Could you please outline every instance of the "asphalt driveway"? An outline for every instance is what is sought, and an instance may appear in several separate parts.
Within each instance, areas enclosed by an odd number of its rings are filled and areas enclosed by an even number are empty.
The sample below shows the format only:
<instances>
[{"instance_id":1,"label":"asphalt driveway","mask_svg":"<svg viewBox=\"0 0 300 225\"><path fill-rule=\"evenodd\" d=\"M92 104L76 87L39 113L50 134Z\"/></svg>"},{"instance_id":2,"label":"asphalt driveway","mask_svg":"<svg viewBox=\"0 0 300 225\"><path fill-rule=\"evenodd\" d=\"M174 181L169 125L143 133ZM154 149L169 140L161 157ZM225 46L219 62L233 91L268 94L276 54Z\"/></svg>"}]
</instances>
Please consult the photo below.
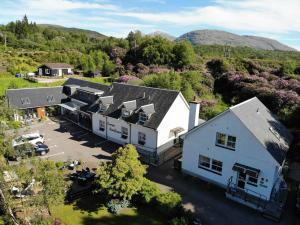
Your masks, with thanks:
<instances>
[{"instance_id":1,"label":"asphalt driveway","mask_svg":"<svg viewBox=\"0 0 300 225\"><path fill-rule=\"evenodd\" d=\"M96 167L101 160L109 160L112 152L116 150L120 146L97 136L90 132L77 126L70 122L65 120L56 120L58 121L47 120L47 121L39 123L29 128L25 133L37 132L37 131L45 136L45 142L49 147L50 151L47 155L40 157L43 158L50 159L54 161L60 161L81 160L87 166L92 167Z\"/></svg>"},{"instance_id":2,"label":"asphalt driveway","mask_svg":"<svg viewBox=\"0 0 300 225\"><path fill-rule=\"evenodd\" d=\"M173 162L170 161L159 167L149 167L148 172L148 178L162 185L162 187L171 190L173 190L181 194L183 199L183 203L185 207L192 210L198 214L204 225L274 225L278 224L283 225L300 225L300 219L296 217L295 210L295 196L291 195L289 197L287 205L281 221L278 223L274 222L262 217L260 213L252 209L234 202L225 197L225 190L204 182L202 182L198 179L189 177L185 177L179 172L172 168Z\"/></svg>"}]
</instances>

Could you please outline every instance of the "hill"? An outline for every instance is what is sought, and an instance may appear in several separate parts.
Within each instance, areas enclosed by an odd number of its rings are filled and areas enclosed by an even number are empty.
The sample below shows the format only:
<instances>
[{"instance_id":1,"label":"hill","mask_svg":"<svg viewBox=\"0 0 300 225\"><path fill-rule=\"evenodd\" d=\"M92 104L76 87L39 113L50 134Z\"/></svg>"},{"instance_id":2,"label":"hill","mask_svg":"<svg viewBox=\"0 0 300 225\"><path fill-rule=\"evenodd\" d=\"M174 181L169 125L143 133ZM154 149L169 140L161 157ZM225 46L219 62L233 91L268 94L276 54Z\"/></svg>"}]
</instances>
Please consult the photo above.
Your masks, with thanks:
<instances>
[{"instance_id":1,"label":"hill","mask_svg":"<svg viewBox=\"0 0 300 225\"><path fill-rule=\"evenodd\" d=\"M149 32L148 36L160 36L165 38L171 41L173 41L177 38L165 32L158 31L154 31L156 32L150 33Z\"/></svg>"},{"instance_id":2,"label":"hill","mask_svg":"<svg viewBox=\"0 0 300 225\"><path fill-rule=\"evenodd\" d=\"M197 30L193 31L184 34L175 40L179 41L182 40L186 40L190 41L193 45L227 45L235 47L247 47L264 50L270 50L293 51L298 51L292 48L277 41L272 39L262 37L254 36L243 36L223 31L215 30Z\"/></svg>"},{"instance_id":3,"label":"hill","mask_svg":"<svg viewBox=\"0 0 300 225\"><path fill-rule=\"evenodd\" d=\"M58 25L48 24L38 24L38 27L43 28L50 28L56 30L58 30L64 32L82 33L88 36L88 37L95 38L105 38L106 36L98 32L90 30L77 28L70 28Z\"/></svg>"}]
</instances>

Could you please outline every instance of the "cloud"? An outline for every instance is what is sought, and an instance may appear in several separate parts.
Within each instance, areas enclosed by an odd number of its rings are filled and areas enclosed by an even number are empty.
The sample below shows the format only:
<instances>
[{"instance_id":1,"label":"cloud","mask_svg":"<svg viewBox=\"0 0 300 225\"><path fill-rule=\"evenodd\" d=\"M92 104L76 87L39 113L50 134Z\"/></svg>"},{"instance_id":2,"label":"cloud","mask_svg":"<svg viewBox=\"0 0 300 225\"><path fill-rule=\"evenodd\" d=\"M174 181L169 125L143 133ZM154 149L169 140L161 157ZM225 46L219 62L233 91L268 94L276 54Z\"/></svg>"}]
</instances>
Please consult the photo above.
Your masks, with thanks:
<instances>
[{"instance_id":1,"label":"cloud","mask_svg":"<svg viewBox=\"0 0 300 225\"><path fill-rule=\"evenodd\" d=\"M66 0L23 0L25 7L31 10L52 11L56 12L59 11L66 11L82 9L95 9L110 10L114 11L115 10L119 10L119 7L115 5L111 4L107 4L98 2L76 1Z\"/></svg>"},{"instance_id":2,"label":"cloud","mask_svg":"<svg viewBox=\"0 0 300 225\"><path fill-rule=\"evenodd\" d=\"M168 24L182 26L205 25L243 31L267 32L274 33L283 33L291 31L300 31L300 21L299 17L300 5L298 0L285 0L284 3L280 0L247 0L243 1L231 0L227 1L223 0L216 0L212 5L207 6L184 9L174 12L161 12L157 13L137 11L123 11L119 10L112 12L108 12L108 14L134 18L151 23L155 23Z\"/></svg>"}]
</instances>

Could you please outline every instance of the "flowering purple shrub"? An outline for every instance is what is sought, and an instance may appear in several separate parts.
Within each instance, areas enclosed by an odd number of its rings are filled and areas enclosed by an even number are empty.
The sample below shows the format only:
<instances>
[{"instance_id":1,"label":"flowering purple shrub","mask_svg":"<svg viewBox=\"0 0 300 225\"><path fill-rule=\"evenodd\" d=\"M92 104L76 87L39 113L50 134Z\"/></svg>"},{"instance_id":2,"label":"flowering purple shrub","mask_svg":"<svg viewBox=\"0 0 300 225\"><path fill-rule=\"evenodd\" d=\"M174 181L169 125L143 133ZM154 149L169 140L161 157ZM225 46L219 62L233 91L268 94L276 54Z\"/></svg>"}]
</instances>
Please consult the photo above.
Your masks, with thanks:
<instances>
[{"instance_id":1,"label":"flowering purple shrub","mask_svg":"<svg viewBox=\"0 0 300 225\"><path fill-rule=\"evenodd\" d=\"M134 76L128 75L124 75L118 78L118 82L125 83L126 83L131 80L136 80L140 79Z\"/></svg>"}]
</instances>

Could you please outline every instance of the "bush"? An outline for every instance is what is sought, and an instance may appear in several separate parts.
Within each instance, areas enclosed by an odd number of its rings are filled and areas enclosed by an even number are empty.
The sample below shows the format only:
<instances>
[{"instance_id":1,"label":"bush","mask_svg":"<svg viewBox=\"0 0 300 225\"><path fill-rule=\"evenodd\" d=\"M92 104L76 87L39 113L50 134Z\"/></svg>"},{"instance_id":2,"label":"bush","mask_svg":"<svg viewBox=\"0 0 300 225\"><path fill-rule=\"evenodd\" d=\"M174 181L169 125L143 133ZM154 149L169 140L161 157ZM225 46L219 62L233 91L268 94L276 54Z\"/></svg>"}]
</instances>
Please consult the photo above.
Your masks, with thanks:
<instances>
[{"instance_id":1,"label":"bush","mask_svg":"<svg viewBox=\"0 0 300 225\"><path fill-rule=\"evenodd\" d=\"M181 203L181 197L178 193L172 192L167 192L161 194L156 197L156 201L158 209L160 212L166 215L170 215L174 214L178 210Z\"/></svg>"},{"instance_id":2,"label":"bush","mask_svg":"<svg viewBox=\"0 0 300 225\"><path fill-rule=\"evenodd\" d=\"M130 206L130 202L127 200L123 200L121 201L117 199L113 199L108 202L106 206L107 206L109 212L111 212L111 213L116 215L119 214L121 209L126 208Z\"/></svg>"},{"instance_id":3,"label":"bush","mask_svg":"<svg viewBox=\"0 0 300 225\"><path fill-rule=\"evenodd\" d=\"M183 217L177 218L179 217L176 217L172 219L169 223L171 225L188 225L189 224L185 218Z\"/></svg>"},{"instance_id":4,"label":"bush","mask_svg":"<svg viewBox=\"0 0 300 225\"><path fill-rule=\"evenodd\" d=\"M145 203L147 204L151 202L151 200L160 194L160 190L157 184L151 181L144 177L142 186L143 188L139 191L138 195L138 199L141 203Z\"/></svg>"}]
</instances>

